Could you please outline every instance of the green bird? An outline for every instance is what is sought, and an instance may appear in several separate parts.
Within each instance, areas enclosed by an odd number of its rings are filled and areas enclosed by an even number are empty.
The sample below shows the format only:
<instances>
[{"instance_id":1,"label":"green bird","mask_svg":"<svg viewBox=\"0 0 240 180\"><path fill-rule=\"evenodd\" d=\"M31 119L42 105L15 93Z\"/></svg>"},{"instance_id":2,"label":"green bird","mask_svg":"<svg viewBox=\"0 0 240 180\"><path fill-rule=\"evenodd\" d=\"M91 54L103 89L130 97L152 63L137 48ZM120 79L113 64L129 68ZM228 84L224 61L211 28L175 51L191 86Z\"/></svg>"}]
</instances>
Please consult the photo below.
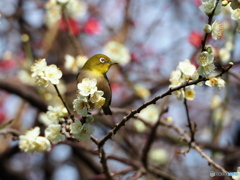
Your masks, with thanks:
<instances>
[{"instance_id":1,"label":"green bird","mask_svg":"<svg viewBox=\"0 0 240 180\"><path fill-rule=\"evenodd\" d=\"M117 63L112 62L112 61L108 56L101 54L97 54L88 59L82 68L77 77L77 82L80 83L81 83L84 78L95 79L97 80L97 86L98 90L100 90L104 92L103 98L104 97L105 98L105 102L102 108L105 115L112 115L112 112L109 106L110 106L112 97L112 93L108 78L106 74L112 65Z\"/></svg>"}]
</instances>

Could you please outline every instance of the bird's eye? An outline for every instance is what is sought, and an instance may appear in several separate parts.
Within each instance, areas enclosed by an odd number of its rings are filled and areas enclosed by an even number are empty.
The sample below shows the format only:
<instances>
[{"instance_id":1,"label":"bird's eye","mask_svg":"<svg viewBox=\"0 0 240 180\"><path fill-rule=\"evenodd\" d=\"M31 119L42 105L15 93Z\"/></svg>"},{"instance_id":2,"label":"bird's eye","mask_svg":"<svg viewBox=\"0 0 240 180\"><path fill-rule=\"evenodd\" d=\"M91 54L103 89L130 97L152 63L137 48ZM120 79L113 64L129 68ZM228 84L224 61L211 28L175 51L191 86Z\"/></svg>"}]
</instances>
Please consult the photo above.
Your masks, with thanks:
<instances>
[{"instance_id":1,"label":"bird's eye","mask_svg":"<svg viewBox=\"0 0 240 180\"><path fill-rule=\"evenodd\" d=\"M101 58L98 60L102 63L105 63L106 62L105 58Z\"/></svg>"}]
</instances>

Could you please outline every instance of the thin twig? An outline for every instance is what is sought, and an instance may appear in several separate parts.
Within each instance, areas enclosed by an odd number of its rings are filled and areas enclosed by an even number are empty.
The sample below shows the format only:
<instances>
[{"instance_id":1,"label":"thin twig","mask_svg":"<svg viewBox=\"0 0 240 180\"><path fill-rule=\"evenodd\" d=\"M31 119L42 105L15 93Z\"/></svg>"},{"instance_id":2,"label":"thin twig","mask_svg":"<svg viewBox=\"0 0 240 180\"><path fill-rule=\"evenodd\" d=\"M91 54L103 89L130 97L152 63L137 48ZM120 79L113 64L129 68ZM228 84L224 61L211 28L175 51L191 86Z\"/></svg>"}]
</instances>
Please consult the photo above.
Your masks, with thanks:
<instances>
[{"instance_id":1,"label":"thin twig","mask_svg":"<svg viewBox=\"0 0 240 180\"><path fill-rule=\"evenodd\" d=\"M215 11L219 2L219 0L217 0L214 8L212 12L208 17L208 24L211 24ZM205 33L204 40L202 42L202 51L206 50L205 49L205 45L207 40L207 38L209 34L210 33Z\"/></svg>"},{"instance_id":2,"label":"thin twig","mask_svg":"<svg viewBox=\"0 0 240 180\"><path fill-rule=\"evenodd\" d=\"M108 180L114 180L114 179L111 174L108 167L107 162L107 158L105 152L103 148L102 147L99 151L100 161L102 165L103 169L103 171L105 174Z\"/></svg>"},{"instance_id":3,"label":"thin twig","mask_svg":"<svg viewBox=\"0 0 240 180\"><path fill-rule=\"evenodd\" d=\"M140 178L141 176L145 174L145 170L146 169L142 168L138 170L138 172L137 170L135 174L132 174L134 175L126 179L129 180L136 180Z\"/></svg>"},{"instance_id":4,"label":"thin twig","mask_svg":"<svg viewBox=\"0 0 240 180\"><path fill-rule=\"evenodd\" d=\"M208 161L208 163L215 167L217 169L223 172L227 172L223 167L219 165L215 162L206 154L204 152L195 142L192 142L191 145L192 149L193 148L200 153L200 155ZM184 140L189 143L190 141L191 143L191 139L189 135L180 127L173 123L168 123L165 121L161 121L160 123L165 126L169 128L173 129L181 135L183 139Z\"/></svg>"},{"instance_id":5,"label":"thin twig","mask_svg":"<svg viewBox=\"0 0 240 180\"><path fill-rule=\"evenodd\" d=\"M63 6L62 12L62 16L67 25L68 33L69 40L70 40L73 45L75 49L78 53L79 55L82 54L80 55L85 54L82 51L82 49L76 38L76 36L74 36L72 32L73 32L72 28L70 24L69 19L66 13L66 6Z\"/></svg>"},{"instance_id":6,"label":"thin twig","mask_svg":"<svg viewBox=\"0 0 240 180\"><path fill-rule=\"evenodd\" d=\"M56 91L64 106L66 108L69 115L72 120L74 121L74 119L71 113L64 100L63 99L63 98L60 93L58 88L57 85L53 84L54 87Z\"/></svg>"},{"instance_id":7,"label":"thin twig","mask_svg":"<svg viewBox=\"0 0 240 180\"><path fill-rule=\"evenodd\" d=\"M137 170L141 169L143 174L146 174L146 170L145 169L141 164L141 163L136 160L130 159L124 158L126 157L121 157L117 156L114 154L110 155L108 155L107 158L109 160L114 160L130 166L133 167L133 170ZM166 170L161 170L157 169L152 166L149 166L149 170L148 172L156 176L160 177L164 177L165 179L169 179L173 180L180 179L173 175L165 169ZM77 148L81 150L82 151L93 154L94 155L99 155L99 151L98 150L94 150L83 145L79 143L76 143L72 141L64 141L59 143L64 144L66 144ZM114 174L112 176L116 174L114 172Z\"/></svg>"},{"instance_id":8,"label":"thin twig","mask_svg":"<svg viewBox=\"0 0 240 180\"><path fill-rule=\"evenodd\" d=\"M187 99L185 97L184 100L184 104L186 112L188 124L187 126L189 127L191 135L191 142L194 142L195 138L194 140L195 136L194 138L195 132L195 131L193 127L192 126L191 120L190 119L188 107L187 103Z\"/></svg>"},{"instance_id":9,"label":"thin twig","mask_svg":"<svg viewBox=\"0 0 240 180\"><path fill-rule=\"evenodd\" d=\"M109 170L107 163L107 158L104 150L102 146L101 148L98 148L99 158L100 158L100 162L102 165L104 174L106 175L107 179L111 180L115 180L114 179ZM98 141L95 137L91 136L91 140L98 146Z\"/></svg>"},{"instance_id":10,"label":"thin twig","mask_svg":"<svg viewBox=\"0 0 240 180\"><path fill-rule=\"evenodd\" d=\"M16 139L13 140L17 140L17 139L19 136L19 131L18 131L15 129L10 128L6 128L1 130L0 131L0 135L2 135L7 136L5 135L9 134L13 135Z\"/></svg>"},{"instance_id":11,"label":"thin twig","mask_svg":"<svg viewBox=\"0 0 240 180\"><path fill-rule=\"evenodd\" d=\"M234 72L233 71L229 71L229 74L238 80L240 80L240 76Z\"/></svg>"},{"instance_id":12,"label":"thin twig","mask_svg":"<svg viewBox=\"0 0 240 180\"><path fill-rule=\"evenodd\" d=\"M187 121L188 121L187 128L188 126L190 131L191 137L191 139L189 143L188 149L187 149L183 151L179 151L180 153L185 154L189 152L191 148L191 143L195 141L195 138L196 124L193 128L192 123L190 119L189 112L187 104L187 100L188 99L184 98L184 106L186 111ZM184 89L185 91L185 88Z\"/></svg>"},{"instance_id":13,"label":"thin twig","mask_svg":"<svg viewBox=\"0 0 240 180\"><path fill-rule=\"evenodd\" d=\"M164 98L164 97L172 94L172 92L179 90L185 87L198 84L199 82L203 82L206 81L211 78L202 77L198 79L197 80L183 83L183 84L176 87L170 88L164 93L160 95L157 96L151 100L147 102L146 102L136 109L131 111L128 115L123 118L120 123L116 124L114 128L111 130L99 141L98 146L100 148L102 147L107 140L111 139L113 135L115 135L122 126L124 126L127 121L133 117L142 110L148 106L152 104L154 104L160 99ZM230 62L228 67L226 68L222 68L222 72L214 77L218 77L225 73L230 69L232 68L233 64L234 63Z\"/></svg>"},{"instance_id":14,"label":"thin twig","mask_svg":"<svg viewBox=\"0 0 240 180\"><path fill-rule=\"evenodd\" d=\"M160 123L161 116L169 110L166 108L162 110L159 116L159 119L158 120L152 128L151 132L143 149L142 159L141 157L141 159L143 164L146 169L148 169L148 154L150 150L152 143L153 145L154 140L156 137L157 129Z\"/></svg>"}]
</instances>

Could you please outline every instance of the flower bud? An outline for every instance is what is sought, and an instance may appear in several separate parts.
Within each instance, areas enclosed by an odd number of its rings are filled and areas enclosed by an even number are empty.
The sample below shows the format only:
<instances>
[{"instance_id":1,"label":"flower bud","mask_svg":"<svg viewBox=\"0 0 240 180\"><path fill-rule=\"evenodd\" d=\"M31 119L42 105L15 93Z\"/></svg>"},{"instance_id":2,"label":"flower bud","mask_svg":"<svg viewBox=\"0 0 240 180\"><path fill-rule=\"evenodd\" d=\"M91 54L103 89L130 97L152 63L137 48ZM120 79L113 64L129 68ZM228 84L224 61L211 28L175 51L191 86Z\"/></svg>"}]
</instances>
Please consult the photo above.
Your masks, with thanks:
<instances>
[{"instance_id":1,"label":"flower bud","mask_svg":"<svg viewBox=\"0 0 240 180\"><path fill-rule=\"evenodd\" d=\"M208 33L212 32L212 28L211 25L208 24L204 25L204 29L203 27L204 32Z\"/></svg>"},{"instance_id":2,"label":"flower bud","mask_svg":"<svg viewBox=\"0 0 240 180\"><path fill-rule=\"evenodd\" d=\"M223 0L222 2L222 6L227 6L229 2L227 0Z\"/></svg>"},{"instance_id":3,"label":"flower bud","mask_svg":"<svg viewBox=\"0 0 240 180\"><path fill-rule=\"evenodd\" d=\"M210 55L213 51L213 50L211 46L207 46L206 49L206 50Z\"/></svg>"}]
</instances>

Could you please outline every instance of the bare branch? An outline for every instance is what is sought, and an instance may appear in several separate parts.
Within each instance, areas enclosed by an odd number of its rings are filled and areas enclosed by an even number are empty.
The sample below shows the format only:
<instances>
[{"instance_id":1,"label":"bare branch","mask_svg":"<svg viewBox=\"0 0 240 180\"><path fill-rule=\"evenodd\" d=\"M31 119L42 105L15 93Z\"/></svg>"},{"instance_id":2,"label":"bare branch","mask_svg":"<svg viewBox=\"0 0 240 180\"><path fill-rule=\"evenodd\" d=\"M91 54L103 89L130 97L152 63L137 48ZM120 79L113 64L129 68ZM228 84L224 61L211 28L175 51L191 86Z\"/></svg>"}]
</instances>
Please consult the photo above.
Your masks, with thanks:
<instances>
[{"instance_id":1,"label":"bare branch","mask_svg":"<svg viewBox=\"0 0 240 180\"><path fill-rule=\"evenodd\" d=\"M172 94L172 92L179 90L183 88L191 85L195 85L199 83L199 82L203 82L209 79L205 77L203 77L194 81L186 82L179 86L173 88L169 88L166 92L162 94L157 96L153 99L147 102L146 102L136 109L131 111L128 115L124 117L120 123L115 125L115 127L106 134L106 136L99 141L98 147L101 148L107 140L111 139L113 135L115 135L120 128L125 125L126 122L133 117L142 110L151 104L155 104L158 100L163 98L167 96ZM230 69L232 68L233 64L234 63L229 63L229 66L226 68L222 68L222 72L219 74L214 77L218 77L225 73Z\"/></svg>"},{"instance_id":2,"label":"bare branch","mask_svg":"<svg viewBox=\"0 0 240 180\"><path fill-rule=\"evenodd\" d=\"M191 145L192 149L193 148L200 153L200 155L208 161L208 163L215 167L217 169L223 172L227 172L226 170L215 162L205 153L204 152L195 142L192 142ZM161 121L160 123L165 126L169 128L173 129L180 134L185 141L189 143L191 142L191 139L189 135L181 128L173 123L168 123L164 121Z\"/></svg>"}]
</instances>

